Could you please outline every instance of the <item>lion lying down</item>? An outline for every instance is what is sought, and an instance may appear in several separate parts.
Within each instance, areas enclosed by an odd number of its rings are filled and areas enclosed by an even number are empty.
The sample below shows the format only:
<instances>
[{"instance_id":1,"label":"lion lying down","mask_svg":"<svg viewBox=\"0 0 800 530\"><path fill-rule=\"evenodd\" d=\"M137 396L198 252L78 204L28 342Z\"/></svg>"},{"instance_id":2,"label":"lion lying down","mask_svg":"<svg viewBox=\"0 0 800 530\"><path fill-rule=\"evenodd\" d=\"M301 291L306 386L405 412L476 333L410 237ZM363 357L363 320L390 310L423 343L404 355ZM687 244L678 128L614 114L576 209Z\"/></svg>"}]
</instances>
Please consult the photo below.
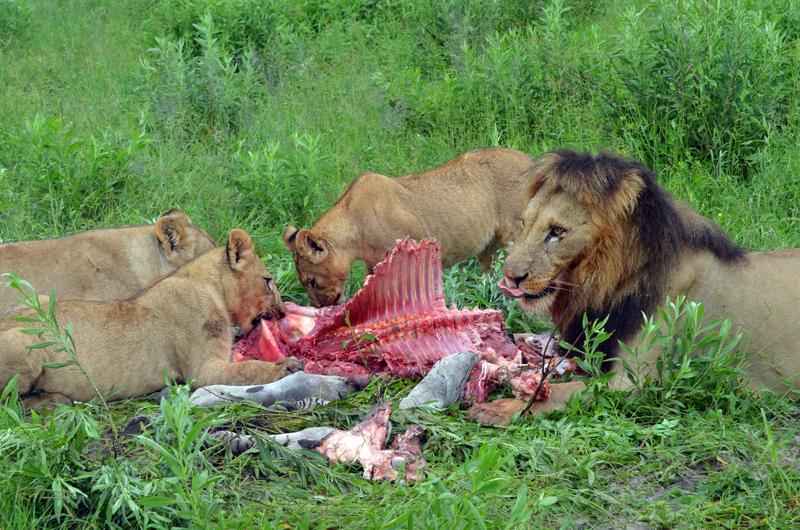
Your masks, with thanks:
<instances>
[{"instance_id":1,"label":"lion lying down","mask_svg":"<svg viewBox=\"0 0 800 530\"><path fill-rule=\"evenodd\" d=\"M250 331L260 318L272 318L283 313L283 305L273 279L261 259L256 256L252 240L243 230L235 229L230 232L226 246L213 249L157 282L133 298L119 301L65 301L58 303L56 313L60 322L73 324L78 359L92 381L103 395L109 398L122 398L145 395L163 388L165 377L195 381L198 385L219 384L239 385L272 382L303 367L295 358L286 358L274 363L259 361L231 363L232 325L237 325L244 332ZM17 322L9 316L0 320L0 387L18 373L21 395L40 394L39 399L88 400L94 396L91 384L75 367L43 368L42 364L68 360L66 353L57 353L53 349L29 350L30 345L41 341L38 337L21 333L30 324Z\"/></svg>"},{"instance_id":2,"label":"lion lying down","mask_svg":"<svg viewBox=\"0 0 800 530\"><path fill-rule=\"evenodd\" d=\"M800 249L766 252L745 252L730 241L716 226L683 203L672 199L657 183L652 172L642 164L605 154L597 156L557 150L538 159L532 179L523 230L505 261L501 290L530 312L550 314L565 341L582 345L582 316L585 312L591 320L609 315L606 329L615 333L604 345L606 358L625 356L616 341L635 346L642 323L642 313L649 314L669 296L674 299L679 293L704 304L708 318L730 318L734 329L744 333L740 348L752 354L747 365L751 386L781 393L800 383ZM506 423L525 404L515 400L504 400L475 407L473 418L488 424ZM582 389L582 383L554 384L551 399L532 410L545 410L562 407L569 396ZM615 387L626 388L631 384L616 366ZM644 359L652 364L659 351L648 351Z\"/></svg>"},{"instance_id":3,"label":"lion lying down","mask_svg":"<svg viewBox=\"0 0 800 530\"><path fill-rule=\"evenodd\" d=\"M18 242L0 245L0 273L13 272L30 283L42 295L54 290L60 300L109 300L126 298L135 294L159 277L170 273L217 245L205 231L194 225L186 214L177 210L170 210L160 217L155 224L99 229L51 240ZM0 315L18 305L14 291L0 286Z\"/></svg>"}]
</instances>

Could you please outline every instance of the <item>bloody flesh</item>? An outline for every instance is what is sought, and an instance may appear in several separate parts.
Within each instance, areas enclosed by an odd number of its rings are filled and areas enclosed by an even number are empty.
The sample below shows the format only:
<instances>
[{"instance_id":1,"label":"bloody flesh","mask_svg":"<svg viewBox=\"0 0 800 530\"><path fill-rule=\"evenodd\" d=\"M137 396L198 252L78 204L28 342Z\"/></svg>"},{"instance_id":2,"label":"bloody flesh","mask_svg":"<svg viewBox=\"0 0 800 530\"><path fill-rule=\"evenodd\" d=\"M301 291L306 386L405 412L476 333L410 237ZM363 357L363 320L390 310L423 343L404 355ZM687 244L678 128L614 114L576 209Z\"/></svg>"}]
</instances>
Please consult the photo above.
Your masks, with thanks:
<instances>
[{"instance_id":1,"label":"bloody flesh","mask_svg":"<svg viewBox=\"0 0 800 530\"><path fill-rule=\"evenodd\" d=\"M292 355L303 360L307 372L361 379L385 373L404 378L420 379L439 359L454 353L474 351L481 357L466 386L466 397L477 402L484 401L493 386L499 383L508 383L519 398L528 397L538 390L537 399L546 399L551 391L547 382L540 384L541 363L546 361L530 347L521 350L507 335L501 312L496 310L448 308L444 298L439 243L432 238L418 242L406 239L398 242L367 278L363 287L348 301L341 305L318 309L286 303L287 316L277 321L263 321L250 334L234 345L232 361L256 359L271 361Z\"/></svg>"}]
</instances>

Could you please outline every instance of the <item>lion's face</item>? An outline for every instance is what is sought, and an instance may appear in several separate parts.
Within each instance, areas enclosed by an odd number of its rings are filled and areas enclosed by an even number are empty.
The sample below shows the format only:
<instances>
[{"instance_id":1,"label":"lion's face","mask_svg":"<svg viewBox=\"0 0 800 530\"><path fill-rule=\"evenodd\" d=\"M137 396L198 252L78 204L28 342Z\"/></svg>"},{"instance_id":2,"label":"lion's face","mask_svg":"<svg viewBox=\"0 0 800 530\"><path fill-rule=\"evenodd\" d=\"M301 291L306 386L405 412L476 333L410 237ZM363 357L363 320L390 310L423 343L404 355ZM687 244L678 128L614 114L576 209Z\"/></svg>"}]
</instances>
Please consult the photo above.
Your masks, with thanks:
<instances>
[{"instance_id":1,"label":"lion's face","mask_svg":"<svg viewBox=\"0 0 800 530\"><path fill-rule=\"evenodd\" d=\"M545 183L532 198L524 213L515 242L505 261L503 269L504 276L499 285L504 294L516 298L524 309L532 312L543 313L549 310L558 291L571 288L566 282L566 277L571 267L586 251L592 237L593 226L589 210L572 196L554 185Z\"/></svg>"},{"instance_id":2,"label":"lion's face","mask_svg":"<svg viewBox=\"0 0 800 530\"><path fill-rule=\"evenodd\" d=\"M244 231L234 229L229 236L227 252L231 271L231 276L229 300L229 305L234 323L246 334L257 324L259 319L264 318L272 319L282 317L286 311L272 276L262 260L255 254L252 241Z\"/></svg>"},{"instance_id":3,"label":"lion's face","mask_svg":"<svg viewBox=\"0 0 800 530\"><path fill-rule=\"evenodd\" d=\"M288 226L284 233L284 240L286 245L292 252L298 279L307 291L312 302L316 307L333 305L343 303L345 299L345 285L351 270L351 259L338 250L322 237L309 230L298 230Z\"/></svg>"},{"instance_id":4,"label":"lion's face","mask_svg":"<svg viewBox=\"0 0 800 530\"><path fill-rule=\"evenodd\" d=\"M301 258L295 260L298 279L306 290L313 304L318 307L323 306L328 306L343 303L345 298L345 284L350 272L350 265L349 260L342 260L332 256L323 263L313 263Z\"/></svg>"}]
</instances>

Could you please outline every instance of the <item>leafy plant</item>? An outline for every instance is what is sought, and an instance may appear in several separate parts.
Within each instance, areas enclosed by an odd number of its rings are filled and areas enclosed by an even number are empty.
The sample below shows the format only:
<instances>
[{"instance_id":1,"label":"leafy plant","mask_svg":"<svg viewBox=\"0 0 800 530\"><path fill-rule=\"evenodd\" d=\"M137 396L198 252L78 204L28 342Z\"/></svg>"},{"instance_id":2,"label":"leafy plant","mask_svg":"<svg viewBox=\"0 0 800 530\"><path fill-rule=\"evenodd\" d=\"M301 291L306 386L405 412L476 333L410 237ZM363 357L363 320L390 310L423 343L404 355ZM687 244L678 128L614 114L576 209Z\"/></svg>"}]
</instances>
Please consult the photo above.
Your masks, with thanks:
<instances>
[{"instance_id":1,"label":"leafy plant","mask_svg":"<svg viewBox=\"0 0 800 530\"><path fill-rule=\"evenodd\" d=\"M196 527L207 527L211 522L224 520L220 508L221 500L215 490L215 485L222 477L212 472L204 453L207 431L211 423L206 418L196 419L192 417L188 386L170 386L169 396L160 403L161 416L157 418L154 436L143 434L137 436L136 440L147 449L162 472L164 490L155 495L144 497L138 500L139 505L149 508L157 508L175 519Z\"/></svg>"},{"instance_id":2,"label":"leafy plant","mask_svg":"<svg viewBox=\"0 0 800 530\"><path fill-rule=\"evenodd\" d=\"M231 133L238 129L242 118L249 110L249 104L259 87L256 78L255 64L256 58L252 49L245 50L236 57L227 50L211 14L206 12L194 25L197 35L194 39L200 53L196 56L189 54L189 44L183 39L156 38L156 46L150 49L148 57L142 60L147 84L159 87L154 95L153 107L160 126L171 135L183 138L190 134L201 124L203 134Z\"/></svg>"},{"instance_id":3,"label":"leafy plant","mask_svg":"<svg viewBox=\"0 0 800 530\"><path fill-rule=\"evenodd\" d=\"M25 119L20 130L9 131L6 149L14 151L16 163L9 169L5 169L3 177L8 190L20 197L37 196L37 201L30 208L38 214L37 222L49 224L51 230L61 233L70 227L83 227L101 219L118 204L130 186L130 169L146 151L151 141L142 122L137 123L123 139L111 137L101 139L81 136L73 125L61 118L49 117L37 113L33 117Z\"/></svg>"},{"instance_id":4,"label":"leafy plant","mask_svg":"<svg viewBox=\"0 0 800 530\"><path fill-rule=\"evenodd\" d=\"M621 36L618 49L613 56L617 75L624 88L624 96L608 100L611 108L624 128L630 124L639 129L628 132L637 136L649 161L656 162L675 157L694 157L711 162L717 172L747 173L754 158L775 131L785 124L786 96L789 96L784 37L772 22L764 19L762 12L748 8L746 2L679 1L674 3L651 3L646 11L631 7L626 10L627 29Z\"/></svg>"},{"instance_id":5,"label":"leafy plant","mask_svg":"<svg viewBox=\"0 0 800 530\"><path fill-rule=\"evenodd\" d=\"M620 346L631 361L622 363L626 375L643 402L657 402L662 405L669 404L679 409L694 408L701 410L723 406L734 401L745 385L745 374L743 369L744 355L736 349L742 335L732 333L730 320L718 319L704 323L704 307L700 303L686 300L685 296L681 295L673 301L668 299L663 307L659 307L656 315L647 316L644 321L639 341L635 347ZM642 359L655 350L659 352L653 364L649 364Z\"/></svg>"},{"instance_id":6,"label":"leafy plant","mask_svg":"<svg viewBox=\"0 0 800 530\"><path fill-rule=\"evenodd\" d=\"M17 0L0 0L0 49L10 44L12 40L26 33L31 22L32 14L30 7L26 2Z\"/></svg>"},{"instance_id":7,"label":"leafy plant","mask_svg":"<svg viewBox=\"0 0 800 530\"><path fill-rule=\"evenodd\" d=\"M91 379L79 360L73 334L72 324L68 323L62 328L59 323L56 313L56 299L55 292L51 290L46 309L42 307L41 300L32 285L13 273L3 273L0 277L6 279L2 286L9 287L19 292L18 299L22 306L33 311L34 316L19 315L10 317L12 320L36 326L21 329L22 334L35 335L44 340L27 347L32 350L52 349L53 352L66 354L67 360L44 363L42 367L46 369L58 369L68 367L75 367L85 378L102 404L108 415L111 419L110 408L105 398ZM114 439L115 450L119 443L119 437L113 419L110 424Z\"/></svg>"},{"instance_id":8,"label":"leafy plant","mask_svg":"<svg viewBox=\"0 0 800 530\"><path fill-rule=\"evenodd\" d=\"M480 447L464 465L459 468L458 473L446 480L434 477L419 486L417 495L431 500L421 512L409 510L398 516L393 515L381 525L386 528L411 528L420 526L427 528L449 527L486 529L503 528L507 529L518 528L530 520L535 511L542 511L557 501L556 497L540 495L532 508L527 487L521 484L514 493L508 480L508 471L511 461L500 447L485 445ZM492 517L490 512L494 499L506 497L510 494L514 500L510 513L497 517Z\"/></svg>"}]
</instances>

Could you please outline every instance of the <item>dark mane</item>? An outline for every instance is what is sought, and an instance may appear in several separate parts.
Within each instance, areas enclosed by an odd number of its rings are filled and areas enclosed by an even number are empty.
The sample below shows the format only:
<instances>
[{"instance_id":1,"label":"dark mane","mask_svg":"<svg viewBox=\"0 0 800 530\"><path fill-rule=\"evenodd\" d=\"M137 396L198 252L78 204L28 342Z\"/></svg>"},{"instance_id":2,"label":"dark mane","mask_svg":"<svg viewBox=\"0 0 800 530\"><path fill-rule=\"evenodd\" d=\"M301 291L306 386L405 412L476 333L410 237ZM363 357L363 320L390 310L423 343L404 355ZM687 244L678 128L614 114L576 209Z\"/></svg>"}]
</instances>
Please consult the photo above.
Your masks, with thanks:
<instances>
[{"instance_id":1,"label":"dark mane","mask_svg":"<svg viewBox=\"0 0 800 530\"><path fill-rule=\"evenodd\" d=\"M550 160L547 177L552 177L567 191L579 197L585 197L594 208L602 208L618 195L623 187L635 180L639 193L631 202L624 235L630 245L638 244L642 251L642 258L631 263L629 256L624 258L630 268L623 273L620 281L635 287L625 290L628 294L589 305L584 309L589 319L601 319L608 315L606 329L614 333L611 340L604 345L604 353L613 355L616 350L616 340L629 340L642 326L642 313L649 314L665 300L666 280L669 274L677 265L677 261L683 249L707 250L724 262L733 262L744 259L745 251L736 245L715 225L684 204L674 200L657 182L653 171L638 161L624 159L608 153L596 155L560 149L547 156ZM580 348L583 344L582 314L577 314L560 330L564 339Z\"/></svg>"}]
</instances>

